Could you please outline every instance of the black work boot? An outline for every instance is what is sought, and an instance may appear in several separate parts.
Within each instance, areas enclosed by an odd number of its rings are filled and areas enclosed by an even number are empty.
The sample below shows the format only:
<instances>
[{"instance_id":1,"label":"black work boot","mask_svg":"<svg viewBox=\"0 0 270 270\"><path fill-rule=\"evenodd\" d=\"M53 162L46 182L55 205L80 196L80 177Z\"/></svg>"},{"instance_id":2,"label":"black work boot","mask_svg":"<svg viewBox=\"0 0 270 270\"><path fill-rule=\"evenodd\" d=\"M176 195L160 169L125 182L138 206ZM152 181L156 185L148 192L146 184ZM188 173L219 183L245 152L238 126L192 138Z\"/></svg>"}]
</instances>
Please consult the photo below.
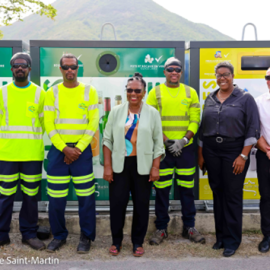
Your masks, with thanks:
<instances>
[{"instance_id":1,"label":"black work boot","mask_svg":"<svg viewBox=\"0 0 270 270\"><path fill-rule=\"evenodd\" d=\"M77 249L77 253L82 254L88 253L90 249L91 244L91 240L88 238L82 233L81 234L80 239Z\"/></svg>"},{"instance_id":2,"label":"black work boot","mask_svg":"<svg viewBox=\"0 0 270 270\"><path fill-rule=\"evenodd\" d=\"M10 239L9 238L5 240L1 240L0 242L0 246L2 246L10 244Z\"/></svg>"},{"instance_id":3,"label":"black work boot","mask_svg":"<svg viewBox=\"0 0 270 270\"><path fill-rule=\"evenodd\" d=\"M26 245L28 245L33 249L38 250L42 250L46 248L45 244L40 240L36 237L35 238L27 239L22 239L22 243Z\"/></svg>"},{"instance_id":4,"label":"black work boot","mask_svg":"<svg viewBox=\"0 0 270 270\"><path fill-rule=\"evenodd\" d=\"M47 247L46 251L48 252L52 252L51 253L56 251L57 250L63 245L66 243L66 240L53 239L49 244Z\"/></svg>"}]
</instances>

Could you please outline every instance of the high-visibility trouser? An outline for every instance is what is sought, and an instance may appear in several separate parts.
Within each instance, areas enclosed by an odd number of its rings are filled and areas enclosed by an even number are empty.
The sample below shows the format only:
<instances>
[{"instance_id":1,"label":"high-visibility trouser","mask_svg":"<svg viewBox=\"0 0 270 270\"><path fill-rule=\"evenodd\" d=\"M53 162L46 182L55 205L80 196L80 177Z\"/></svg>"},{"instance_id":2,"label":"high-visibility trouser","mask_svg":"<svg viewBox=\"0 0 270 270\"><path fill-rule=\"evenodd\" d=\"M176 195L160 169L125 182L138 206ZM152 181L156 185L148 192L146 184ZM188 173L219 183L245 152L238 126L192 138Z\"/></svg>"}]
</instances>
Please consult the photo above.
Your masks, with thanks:
<instances>
[{"instance_id":1,"label":"high-visibility trouser","mask_svg":"<svg viewBox=\"0 0 270 270\"><path fill-rule=\"evenodd\" d=\"M49 219L53 235L55 239L63 240L67 238L68 232L65 223L65 210L67 198L69 191L69 184L72 178L75 191L78 198L80 223L81 230L84 235L93 241L95 238L95 225L96 221L95 204L95 182L92 164L92 153L90 145L83 151L77 160L68 165L64 161L65 155L52 145L48 155L47 181L48 183L47 193L49 198Z\"/></svg>"},{"instance_id":2,"label":"high-visibility trouser","mask_svg":"<svg viewBox=\"0 0 270 270\"><path fill-rule=\"evenodd\" d=\"M194 185L195 161L195 154L193 145L189 145L183 149L181 155L175 158L170 152L166 150L166 155L165 159L161 162L160 167L160 177L159 181L155 181L154 184L156 188L156 194L155 211L157 218L155 222L157 229L166 229L170 218L168 214L169 200L169 195L172 183L175 177L179 192L182 209L182 219L185 227L192 227L194 226L196 210L195 208L194 199L193 189Z\"/></svg>"},{"instance_id":3,"label":"high-visibility trouser","mask_svg":"<svg viewBox=\"0 0 270 270\"><path fill-rule=\"evenodd\" d=\"M10 223L11 221L13 204L18 184L20 178L20 185L23 196L22 205L19 218L20 230L24 239L36 238L38 215L38 196L37 196L41 182L42 176L42 161L16 162L12 162L0 161L0 235L0 241L7 239L10 228Z\"/></svg>"}]
</instances>

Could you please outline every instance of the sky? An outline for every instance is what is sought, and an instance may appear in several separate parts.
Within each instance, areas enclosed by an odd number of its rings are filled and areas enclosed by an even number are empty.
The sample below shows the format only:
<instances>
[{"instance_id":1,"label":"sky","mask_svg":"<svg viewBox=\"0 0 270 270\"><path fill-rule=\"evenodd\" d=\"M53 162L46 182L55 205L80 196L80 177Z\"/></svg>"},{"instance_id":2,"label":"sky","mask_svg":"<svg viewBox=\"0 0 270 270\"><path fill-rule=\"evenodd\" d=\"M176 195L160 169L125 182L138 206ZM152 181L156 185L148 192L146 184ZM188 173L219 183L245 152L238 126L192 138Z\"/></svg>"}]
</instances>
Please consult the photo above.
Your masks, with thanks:
<instances>
[{"instance_id":1,"label":"sky","mask_svg":"<svg viewBox=\"0 0 270 270\"><path fill-rule=\"evenodd\" d=\"M257 34L258 40L270 40L270 34L268 22L270 7L270 0L226 0L224 1L208 0L153 0L166 9L179 15L192 22L205 24L237 40L242 40L242 34L243 28L246 23L252 23L256 25L257 29ZM255 34L252 26L247 26L245 33L245 40L255 40ZM47 3L52 3L56 0L42 0Z\"/></svg>"}]
</instances>

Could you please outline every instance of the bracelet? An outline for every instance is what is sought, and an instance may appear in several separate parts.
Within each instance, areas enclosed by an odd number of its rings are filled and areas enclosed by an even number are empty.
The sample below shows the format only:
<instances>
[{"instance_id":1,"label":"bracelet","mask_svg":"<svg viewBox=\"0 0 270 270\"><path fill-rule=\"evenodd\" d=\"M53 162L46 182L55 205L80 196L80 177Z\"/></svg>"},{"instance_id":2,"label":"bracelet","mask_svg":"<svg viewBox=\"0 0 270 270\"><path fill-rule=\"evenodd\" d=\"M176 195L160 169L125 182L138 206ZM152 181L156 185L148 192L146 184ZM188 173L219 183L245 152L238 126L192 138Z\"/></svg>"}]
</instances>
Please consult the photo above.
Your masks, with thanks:
<instances>
[{"instance_id":1,"label":"bracelet","mask_svg":"<svg viewBox=\"0 0 270 270\"><path fill-rule=\"evenodd\" d=\"M158 170L159 172L159 169L155 167L151 167L154 169Z\"/></svg>"}]
</instances>

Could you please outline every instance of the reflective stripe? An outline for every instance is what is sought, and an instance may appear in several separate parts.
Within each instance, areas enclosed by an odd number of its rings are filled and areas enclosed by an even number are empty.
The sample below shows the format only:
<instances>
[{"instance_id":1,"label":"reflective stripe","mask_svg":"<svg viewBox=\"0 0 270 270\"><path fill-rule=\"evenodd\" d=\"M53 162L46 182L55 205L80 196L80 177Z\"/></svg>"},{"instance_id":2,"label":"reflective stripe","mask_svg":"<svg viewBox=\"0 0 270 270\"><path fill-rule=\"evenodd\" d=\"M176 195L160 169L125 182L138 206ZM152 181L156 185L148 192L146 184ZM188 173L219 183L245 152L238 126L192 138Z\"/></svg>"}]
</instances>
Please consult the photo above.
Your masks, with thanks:
<instances>
[{"instance_id":1,"label":"reflective stripe","mask_svg":"<svg viewBox=\"0 0 270 270\"><path fill-rule=\"evenodd\" d=\"M199 122L194 120L193 120L189 122L191 123L195 123L199 125Z\"/></svg>"},{"instance_id":2,"label":"reflective stripe","mask_svg":"<svg viewBox=\"0 0 270 270\"><path fill-rule=\"evenodd\" d=\"M185 88L186 93L186 97L189 98L191 98L190 87L184 84L183 84Z\"/></svg>"},{"instance_id":3,"label":"reflective stripe","mask_svg":"<svg viewBox=\"0 0 270 270\"><path fill-rule=\"evenodd\" d=\"M162 129L164 131L187 131L188 127L189 126L163 126Z\"/></svg>"},{"instance_id":4,"label":"reflective stripe","mask_svg":"<svg viewBox=\"0 0 270 270\"><path fill-rule=\"evenodd\" d=\"M55 119L55 122L53 123L58 124L88 124L89 120L85 118L83 119L71 119L66 118L62 119Z\"/></svg>"},{"instance_id":5,"label":"reflective stripe","mask_svg":"<svg viewBox=\"0 0 270 270\"><path fill-rule=\"evenodd\" d=\"M20 173L20 178L27 182L37 182L42 180L42 174L34 175L26 175L22 173Z\"/></svg>"},{"instance_id":6,"label":"reflective stripe","mask_svg":"<svg viewBox=\"0 0 270 270\"><path fill-rule=\"evenodd\" d=\"M3 115L3 112L0 108L0 114Z\"/></svg>"},{"instance_id":7,"label":"reflective stripe","mask_svg":"<svg viewBox=\"0 0 270 270\"><path fill-rule=\"evenodd\" d=\"M63 129L59 129L57 130L59 134L66 135L81 135L85 133L85 130L77 130Z\"/></svg>"},{"instance_id":8,"label":"reflective stripe","mask_svg":"<svg viewBox=\"0 0 270 270\"><path fill-rule=\"evenodd\" d=\"M9 120L8 122L9 117L7 105L8 103L7 89L7 85L3 86L2 88L3 104L4 104L5 112L5 118L6 126L10 125L9 124Z\"/></svg>"},{"instance_id":9,"label":"reflective stripe","mask_svg":"<svg viewBox=\"0 0 270 270\"><path fill-rule=\"evenodd\" d=\"M190 181L184 181L177 179L177 185L188 188L193 188L194 186L194 180Z\"/></svg>"},{"instance_id":10,"label":"reflective stripe","mask_svg":"<svg viewBox=\"0 0 270 270\"><path fill-rule=\"evenodd\" d=\"M94 184L91 188L87 189L83 189L79 190L80 189L75 189L76 195L78 196L82 196L80 197L84 196L88 196L92 195L95 191L95 186Z\"/></svg>"},{"instance_id":11,"label":"reflective stripe","mask_svg":"<svg viewBox=\"0 0 270 270\"><path fill-rule=\"evenodd\" d=\"M185 116L162 116L161 119L163 121L189 121L189 116L187 115L187 111Z\"/></svg>"},{"instance_id":12,"label":"reflective stripe","mask_svg":"<svg viewBox=\"0 0 270 270\"><path fill-rule=\"evenodd\" d=\"M91 85L85 85L84 95L84 99L85 101L89 101L89 97Z\"/></svg>"},{"instance_id":13,"label":"reflective stripe","mask_svg":"<svg viewBox=\"0 0 270 270\"><path fill-rule=\"evenodd\" d=\"M76 184L91 182L94 178L94 173L84 176L78 177L73 177L73 182Z\"/></svg>"},{"instance_id":14,"label":"reflective stripe","mask_svg":"<svg viewBox=\"0 0 270 270\"><path fill-rule=\"evenodd\" d=\"M14 187L9 189L6 189L0 186L0 192L2 195L9 196L15 194L17 191L17 186Z\"/></svg>"},{"instance_id":15,"label":"reflective stripe","mask_svg":"<svg viewBox=\"0 0 270 270\"><path fill-rule=\"evenodd\" d=\"M40 133L42 132L42 128L41 127L27 126L1 126L0 129L2 131L17 131L34 132L40 132Z\"/></svg>"},{"instance_id":16,"label":"reflective stripe","mask_svg":"<svg viewBox=\"0 0 270 270\"><path fill-rule=\"evenodd\" d=\"M25 139L42 140L43 138L43 136L38 134L33 134L21 133L23 134L15 133L0 133L0 138L5 139Z\"/></svg>"},{"instance_id":17,"label":"reflective stripe","mask_svg":"<svg viewBox=\"0 0 270 270\"><path fill-rule=\"evenodd\" d=\"M54 112L55 111L55 107L53 106L46 105L45 107L44 105L44 111L53 111Z\"/></svg>"},{"instance_id":18,"label":"reflective stripe","mask_svg":"<svg viewBox=\"0 0 270 270\"><path fill-rule=\"evenodd\" d=\"M98 108L98 104L96 104L88 106L88 111L93 110Z\"/></svg>"},{"instance_id":19,"label":"reflective stripe","mask_svg":"<svg viewBox=\"0 0 270 270\"><path fill-rule=\"evenodd\" d=\"M40 119L41 118L44 117L44 113L43 112L38 115Z\"/></svg>"},{"instance_id":20,"label":"reflective stripe","mask_svg":"<svg viewBox=\"0 0 270 270\"><path fill-rule=\"evenodd\" d=\"M54 106L56 111L57 111L57 118L58 120L60 116L59 103L58 94L59 90L58 89L58 85L54 85L53 87L53 91L55 100Z\"/></svg>"},{"instance_id":21,"label":"reflective stripe","mask_svg":"<svg viewBox=\"0 0 270 270\"><path fill-rule=\"evenodd\" d=\"M200 104L199 103L195 103L191 105L190 108L200 108Z\"/></svg>"},{"instance_id":22,"label":"reflective stripe","mask_svg":"<svg viewBox=\"0 0 270 270\"><path fill-rule=\"evenodd\" d=\"M159 172L160 176L164 176L168 175L173 174L174 170L175 169L160 169Z\"/></svg>"},{"instance_id":23,"label":"reflective stripe","mask_svg":"<svg viewBox=\"0 0 270 270\"><path fill-rule=\"evenodd\" d=\"M70 176L53 176L47 175L47 182L50 183L58 184L61 183L61 184L65 183L69 183L70 181Z\"/></svg>"},{"instance_id":24,"label":"reflective stripe","mask_svg":"<svg viewBox=\"0 0 270 270\"><path fill-rule=\"evenodd\" d=\"M177 169L176 168L176 173L179 175L191 175L195 173L196 169L196 167L194 167L192 168Z\"/></svg>"},{"instance_id":25,"label":"reflective stripe","mask_svg":"<svg viewBox=\"0 0 270 270\"><path fill-rule=\"evenodd\" d=\"M55 130L52 130L48 135L50 139L55 135L59 133Z\"/></svg>"},{"instance_id":26,"label":"reflective stripe","mask_svg":"<svg viewBox=\"0 0 270 270\"><path fill-rule=\"evenodd\" d=\"M86 134L90 136L94 136L95 134L96 133L90 130L86 130L84 134Z\"/></svg>"},{"instance_id":27,"label":"reflective stripe","mask_svg":"<svg viewBox=\"0 0 270 270\"><path fill-rule=\"evenodd\" d=\"M53 190L48 188L47 190L47 194L51 196L51 197L58 198L64 197L68 196L68 190L70 189L60 190L62 191L57 190Z\"/></svg>"},{"instance_id":28,"label":"reflective stripe","mask_svg":"<svg viewBox=\"0 0 270 270\"><path fill-rule=\"evenodd\" d=\"M0 181L7 182L11 182L15 181L19 179L19 173L15 173L17 174L9 175L0 175Z\"/></svg>"},{"instance_id":29,"label":"reflective stripe","mask_svg":"<svg viewBox=\"0 0 270 270\"><path fill-rule=\"evenodd\" d=\"M37 87L36 89L35 96L35 103L38 104L39 104L40 94L41 96L42 88L41 87Z\"/></svg>"},{"instance_id":30,"label":"reflective stripe","mask_svg":"<svg viewBox=\"0 0 270 270\"><path fill-rule=\"evenodd\" d=\"M159 111L161 118L162 116L162 107L161 98L161 94L160 85L156 86L155 86L156 100L157 98L158 105L160 110Z\"/></svg>"},{"instance_id":31,"label":"reflective stripe","mask_svg":"<svg viewBox=\"0 0 270 270\"><path fill-rule=\"evenodd\" d=\"M173 179L166 181L155 181L154 184L156 188L165 188L172 185L173 181Z\"/></svg>"},{"instance_id":32,"label":"reflective stripe","mask_svg":"<svg viewBox=\"0 0 270 270\"><path fill-rule=\"evenodd\" d=\"M30 196L34 196L38 194L39 187L35 188L36 189L31 189L27 188L23 185L21 183L21 190L26 194Z\"/></svg>"}]
</instances>

